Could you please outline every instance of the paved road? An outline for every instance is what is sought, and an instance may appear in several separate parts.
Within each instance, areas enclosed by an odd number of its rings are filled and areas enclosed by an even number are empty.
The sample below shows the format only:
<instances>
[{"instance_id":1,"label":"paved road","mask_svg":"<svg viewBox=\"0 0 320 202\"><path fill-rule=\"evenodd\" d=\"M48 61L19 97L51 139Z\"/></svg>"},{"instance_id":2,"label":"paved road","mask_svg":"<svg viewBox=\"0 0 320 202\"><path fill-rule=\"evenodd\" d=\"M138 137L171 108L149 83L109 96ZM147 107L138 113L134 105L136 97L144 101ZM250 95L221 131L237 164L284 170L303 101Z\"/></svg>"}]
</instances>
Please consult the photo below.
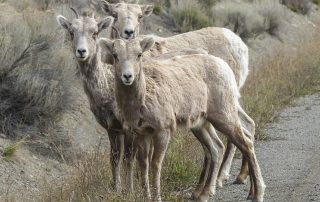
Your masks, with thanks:
<instances>
[{"instance_id":1,"label":"paved road","mask_svg":"<svg viewBox=\"0 0 320 202\"><path fill-rule=\"evenodd\" d=\"M320 202L320 94L306 96L296 100L293 105L284 110L280 115L279 119L274 123L270 124L266 132L269 138L268 140L256 143L256 152L262 171L263 176L267 187L265 194L265 202L301 202L316 201ZM240 160L237 159L232 169L232 175L230 179L224 187L217 190L217 194L214 201L238 202L245 201L249 187L249 185L234 185L230 183L234 180L240 165Z\"/></svg>"}]
</instances>

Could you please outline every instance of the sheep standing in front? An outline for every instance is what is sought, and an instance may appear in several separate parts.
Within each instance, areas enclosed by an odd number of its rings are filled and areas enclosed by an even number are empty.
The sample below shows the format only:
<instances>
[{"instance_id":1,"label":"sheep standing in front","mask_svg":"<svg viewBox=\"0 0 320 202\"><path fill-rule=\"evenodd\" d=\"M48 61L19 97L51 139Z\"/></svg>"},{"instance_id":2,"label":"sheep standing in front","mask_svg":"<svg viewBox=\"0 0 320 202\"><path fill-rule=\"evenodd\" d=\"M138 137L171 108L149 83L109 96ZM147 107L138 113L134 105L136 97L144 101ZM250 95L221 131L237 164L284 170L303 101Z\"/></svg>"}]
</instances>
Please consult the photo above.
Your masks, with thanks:
<instances>
[{"instance_id":1,"label":"sheep standing in front","mask_svg":"<svg viewBox=\"0 0 320 202\"><path fill-rule=\"evenodd\" d=\"M246 116L238 101L240 95L234 75L229 66L221 59L213 56L200 54L176 57L166 60L142 60L142 54L153 46L154 42L153 38L146 38L141 41L137 39L127 41L121 40L112 41L105 39L100 39L100 45L114 56L115 94L117 115L125 127L135 131L138 135L139 143L143 143L141 147L146 157L149 149L144 145L149 145L152 138L154 150L151 166L153 177L153 199L161 202L160 181L162 163L170 138L171 133L175 130L178 124L188 127L201 143L206 151L210 155L206 179L203 187L198 186L196 190L201 189L200 194L196 197L197 201L207 201L213 185L217 177L218 159L218 153L209 134L205 133L197 133L205 128L204 124L208 121L217 129L227 136L231 142L239 148L249 164L250 174L253 183L251 193L254 202L262 202L265 187L259 166L255 155L253 142L245 134L241 126L239 114ZM147 195L149 195L148 184L144 184ZM148 161L146 161L146 168L148 168Z\"/></svg>"}]
</instances>

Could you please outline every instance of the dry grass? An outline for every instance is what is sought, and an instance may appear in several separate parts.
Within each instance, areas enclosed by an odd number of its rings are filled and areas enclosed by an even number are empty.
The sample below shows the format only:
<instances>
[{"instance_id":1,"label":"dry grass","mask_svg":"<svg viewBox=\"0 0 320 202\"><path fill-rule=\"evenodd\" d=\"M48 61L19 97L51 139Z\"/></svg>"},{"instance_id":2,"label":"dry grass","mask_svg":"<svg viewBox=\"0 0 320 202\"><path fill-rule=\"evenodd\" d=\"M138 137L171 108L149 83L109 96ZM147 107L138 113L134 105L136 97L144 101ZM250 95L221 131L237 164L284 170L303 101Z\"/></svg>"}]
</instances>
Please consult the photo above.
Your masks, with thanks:
<instances>
[{"instance_id":1,"label":"dry grass","mask_svg":"<svg viewBox=\"0 0 320 202\"><path fill-rule=\"evenodd\" d=\"M68 89L71 73L70 68L65 68L71 65L67 52L63 50L58 51L63 41L61 41L57 31L53 13L30 12L24 12L20 14L10 7L3 5L0 8L3 12L0 15L1 22L0 33L0 47L2 51L0 53L0 61L1 65L0 70L0 131L11 137L17 136L19 129L27 127L45 127L58 113L64 109L69 93Z\"/></svg>"},{"instance_id":2,"label":"dry grass","mask_svg":"<svg viewBox=\"0 0 320 202\"><path fill-rule=\"evenodd\" d=\"M258 72L251 72L244 88L242 100L247 110L256 122L258 131L257 139L262 139L265 137L259 131L264 128L267 123L273 121L278 114L279 111L290 103L294 97L300 96L314 91L315 90L319 90L320 78L320 43L318 39L320 36L319 32L308 38L308 40L301 40L300 46L296 49L284 46L284 47L274 52L271 56L263 58Z\"/></svg>"}]
</instances>

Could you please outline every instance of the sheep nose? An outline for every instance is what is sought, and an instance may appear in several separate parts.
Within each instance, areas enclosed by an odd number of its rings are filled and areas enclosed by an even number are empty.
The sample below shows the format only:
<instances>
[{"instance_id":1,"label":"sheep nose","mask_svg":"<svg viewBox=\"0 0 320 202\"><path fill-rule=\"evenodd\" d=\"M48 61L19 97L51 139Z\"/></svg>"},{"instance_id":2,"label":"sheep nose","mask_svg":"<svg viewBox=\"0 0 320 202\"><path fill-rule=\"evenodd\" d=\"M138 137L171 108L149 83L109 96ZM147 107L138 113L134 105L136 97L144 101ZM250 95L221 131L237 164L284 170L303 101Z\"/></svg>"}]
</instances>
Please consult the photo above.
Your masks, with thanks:
<instances>
[{"instance_id":1,"label":"sheep nose","mask_svg":"<svg viewBox=\"0 0 320 202\"><path fill-rule=\"evenodd\" d=\"M128 37L132 37L134 33L134 31L132 30L125 30L124 32L127 36Z\"/></svg>"},{"instance_id":2,"label":"sheep nose","mask_svg":"<svg viewBox=\"0 0 320 202\"><path fill-rule=\"evenodd\" d=\"M77 52L82 56L86 53L86 49L77 49Z\"/></svg>"},{"instance_id":3,"label":"sheep nose","mask_svg":"<svg viewBox=\"0 0 320 202\"><path fill-rule=\"evenodd\" d=\"M132 74L124 74L123 76L128 82L131 77L132 79Z\"/></svg>"}]
</instances>

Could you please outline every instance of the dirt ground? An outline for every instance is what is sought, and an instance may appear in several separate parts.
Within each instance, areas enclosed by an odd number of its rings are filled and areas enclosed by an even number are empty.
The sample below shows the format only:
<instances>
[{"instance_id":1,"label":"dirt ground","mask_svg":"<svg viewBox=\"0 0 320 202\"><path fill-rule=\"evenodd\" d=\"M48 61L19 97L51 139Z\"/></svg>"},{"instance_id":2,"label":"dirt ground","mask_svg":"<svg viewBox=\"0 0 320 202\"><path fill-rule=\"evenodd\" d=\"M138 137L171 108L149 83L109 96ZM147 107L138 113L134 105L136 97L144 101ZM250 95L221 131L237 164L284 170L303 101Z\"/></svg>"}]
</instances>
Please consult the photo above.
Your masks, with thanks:
<instances>
[{"instance_id":1,"label":"dirt ground","mask_svg":"<svg viewBox=\"0 0 320 202\"><path fill-rule=\"evenodd\" d=\"M279 201L295 202L320 201L320 108L320 93L307 96L298 99L289 107L282 112L276 122L269 125L265 132L268 136L268 140L257 142L255 147L257 156L261 167L263 176L266 184L265 201L268 202L281 202ZM249 189L249 184L243 185L234 185L232 184L240 167L241 159L236 159L232 171L232 175L230 179L224 187L217 190L217 194L214 201L233 202L246 201L246 197Z\"/></svg>"}]
</instances>

